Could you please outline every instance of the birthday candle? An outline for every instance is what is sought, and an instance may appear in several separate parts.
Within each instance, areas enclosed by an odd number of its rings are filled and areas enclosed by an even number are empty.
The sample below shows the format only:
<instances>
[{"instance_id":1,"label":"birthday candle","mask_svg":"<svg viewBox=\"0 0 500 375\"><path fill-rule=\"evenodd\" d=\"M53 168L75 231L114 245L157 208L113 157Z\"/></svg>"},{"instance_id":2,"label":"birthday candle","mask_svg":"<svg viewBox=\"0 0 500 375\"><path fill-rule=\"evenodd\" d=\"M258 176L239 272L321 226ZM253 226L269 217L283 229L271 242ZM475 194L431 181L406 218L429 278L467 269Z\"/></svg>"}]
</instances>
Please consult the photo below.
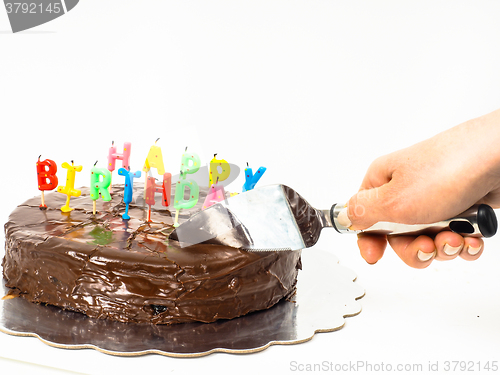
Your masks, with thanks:
<instances>
[{"instance_id":1,"label":"birthday candle","mask_svg":"<svg viewBox=\"0 0 500 375\"><path fill-rule=\"evenodd\" d=\"M122 160L122 168L129 169L130 156L131 152L131 142L124 142L123 153L118 153L113 141L108 153L108 163L107 167L111 174L115 170L116 160ZM111 182L110 184L110 191L111 189Z\"/></svg>"},{"instance_id":2,"label":"birthday candle","mask_svg":"<svg viewBox=\"0 0 500 375\"><path fill-rule=\"evenodd\" d=\"M74 188L76 172L80 172L82 170L82 166L74 166L73 160L70 166L66 161L62 165L62 167L68 170L67 171L66 186L58 186L57 192L62 193L67 195L67 199L65 205L61 207L61 212L69 212L73 210L73 208L69 207L70 197L79 197L82 191Z\"/></svg>"},{"instance_id":3,"label":"birthday candle","mask_svg":"<svg viewBox=\"0 0 500 375\"><path fill-rule=\"evenodd\" d=\"M188 152L186 147L186 150L182 156L181 161L181 167L179 179L176 185L174 200L174 207L176 210L176 214L174 222L174 226L178 226L179 209L189 209L195 206L199 198L199 186L193 179L187 179L187 175L195 173L200 169L200 159L197 154ZM187 188L189 191L189 199L184 198L186 190Z\"/></svg>"},{"instance_id":4,"label":"birthday candle","mask_svg":"<svg viewBox=\"0 0 500 375\"><path fill-rule=\"evenodd\" d=\"M99 168L94 165L94 166L91 170L90 196L93 201L93 214L97 213L96 212L96 202L100 195L104 201L110 201L111 199L110 193L108 189L111 182L111 172L107 169L103 168Z\"/></svg>"},{"instance_id":5,"label":"birthday candle","mask_svg":"<svg viewBox=\"0 0 500 375\"><path fill-rule=\"evenodd\" d=\"M40 209L46 208L44 197L44 191L52 190L56 188L58 184L58 179L56 175L57 171L57 166L55 162L49 159L45 159L44 161L40 161L40 155L36 164L37 170L38 189L41 191L41 202Z\"/></svg>"},{"instance_id":6,"label":"birthday candle","mask_svg":"<svg viewBox=\"0 0 500 375\"><path fill-rule=\"evenodd\" d=\"M216 159L216 153L213 158L210 162L209 169L209 186L213 186L215 180L221 182L225 180L229 177L231 169L229 164L226 160L222 159ZM219 171L220 168L220 173Z\"/></svg>"},{"instance_id":7,"label":"birthday candle","mask_svg":"<svg viewBox=\"0 0 500 375\"><path fill-rule=\"evenodd\" d=\"M247 168L245 168L245 182L243 186L243 192L250 190L252 190L260 179L266 170L266 168L264 167L260 167L254 175L251 168L247 165Z\"/></svg>"},{"instance_id":8,"label":"birthday candle","mask_svg":"<svg viewBox=\"0 0 500 375\"><path fill-rule=\"evenodd\" d=\"M217 184L212 184L206 197L203 205L203 209L205 209L216 203L225 199L225 191L223 185L219 185L216 183Z\"/></svg>"},{"instance_id":9,"label":"birthday candle","mask_svg":"<svg viewBox=\"0 0 500 375\"><path fill-rule=\"evenodd\" d=\"M131 150L131 142L125 142L124 144L123 153L117 153L116 148L113 141L108 153L108 165L107 167L110 172L112 172L115 170L116 160L122 160L122 168L129 169L129 165Z\"/></svg>"},{"instance_id":10,"label":"birthday candle","mask_svg":"<svg viewBox=\"0 0 500 375\"><path fill-rule=\"evenodd\" d=\"M126 208L125 212L122 216L123 219L128 220L130 219L130 216L128 215L129 205L132 201L133 197L133 182L134 178L141 178L141 171L136 171L135 173L123 168L118 169L118 174L125 177L124 195L123 198L125 205L126 203Z\"/></svg>"},{"instance_id":11,"label":"birthday candle","mask_svg":"<svg viewBox=\"0 0 500 375\"><path fill-rule=\"evenodd\" d=\"M162 205L166 207L170 206L170 196L171 176L170 172L163 175L163 181L161 185L156 184L156 179L148 175L146 191L146 203L151 206L155 204L155 193L162 193Z\"/></svg>"},{"instance_id":12,"label":"birthday candle","mask_svg":"<svg viewBox=\"0 0 500 375\"><path fill-rule=\"evenodd\" d=\"M156 144L159 139L158 137L153 146L151 146L143 167L143 171L146 172L145 178L145 182L144 199L146 196L146 189L147 179L148 175L147 174L152 168L156 168L159 175L165 174L164 162L163 161L161 149L158 145L157 147Z\"/></svg>"}]
</instances>

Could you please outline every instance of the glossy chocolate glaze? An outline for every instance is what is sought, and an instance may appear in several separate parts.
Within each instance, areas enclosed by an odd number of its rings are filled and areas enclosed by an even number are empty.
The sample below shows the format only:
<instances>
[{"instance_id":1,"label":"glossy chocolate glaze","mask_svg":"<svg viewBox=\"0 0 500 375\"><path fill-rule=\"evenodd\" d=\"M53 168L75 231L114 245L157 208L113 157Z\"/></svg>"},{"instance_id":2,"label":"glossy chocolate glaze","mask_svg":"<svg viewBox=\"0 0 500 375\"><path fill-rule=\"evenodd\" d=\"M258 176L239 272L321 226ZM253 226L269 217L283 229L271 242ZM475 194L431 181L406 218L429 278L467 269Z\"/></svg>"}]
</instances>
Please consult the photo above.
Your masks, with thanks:
<instances>
[{"instance_id":1,"label":"glossy chocolate glaze","mask_svg":"<svg viewBox=\"0 0 500 375\"><path fill-rule=\"evenodd\" d=\"M6 254L2 264L4 277L12 295L21 296L29 301L54 305L65 309L84 313L91 317L112 319L123 322L149 322L157 324L167 324L198 321L206 322L237 317L253 311L265 309L294 294L297 274L301 267L300 252L250 252L216 244L200 244L181 248L179 243L168 238L173 222L171 213L165 207L153 208L150 223L146 223L147 208L132 203L129 210L130 220L122 220L121 215L126 209L122 199L122 187L115 185L111 202L97 201L97 215L92 215L92 204L88 188L82 188L82 196L71 199L72 213L62 213L59 208L64 205L66 196L56 192L45 194L46 210L39 210L40 197L31 198L13 211L5 225ZM180 223L199 210L208 190L201 188L198 206L181 212Z\"/></svg>"},{"instance_id":2,"label":"glossy chocolate glaze","mask_svg":"<svg viewBox=\"0 0 500 375\"><path fill-rule=\"evenodd\" d=\"M300 195L294 190L283 184L283 189L291 210L303 239L306 247L311 247L318 241L323 225L319 212L314 208Z\"/></svg>"}]
</instances>

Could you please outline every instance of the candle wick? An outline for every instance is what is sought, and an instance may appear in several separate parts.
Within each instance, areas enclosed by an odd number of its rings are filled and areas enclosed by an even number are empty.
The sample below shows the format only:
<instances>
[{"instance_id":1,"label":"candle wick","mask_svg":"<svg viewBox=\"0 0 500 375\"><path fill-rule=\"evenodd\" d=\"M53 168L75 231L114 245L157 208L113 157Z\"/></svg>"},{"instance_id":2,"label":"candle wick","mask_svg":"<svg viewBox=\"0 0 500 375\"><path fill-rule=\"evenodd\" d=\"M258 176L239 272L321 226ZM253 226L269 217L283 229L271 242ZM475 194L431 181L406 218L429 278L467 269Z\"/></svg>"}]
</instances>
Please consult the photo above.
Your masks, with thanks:
<instances>
[{"instance_id":1,"label":"candle wick","mask_svg":"<svg viewBox=\"0 0 500 375\"><path fill-rule=\"evenodd\" d=\"M185 149L185 153L186 152L188 147L186 145Z\"/></svg>"},{"instance_id":2,"label":"candle wick","mask_svg":"<svg viewBox=\"0 0 500 375\"><path fill-rule=\"evenodd\" d=\"M217 176L216 184L217 184L219 180L219 176Z\"/></svg>"},{"instance_id":3,"label":"candle wick","mask_svg":"<svg viewBox=\"0 0 500 375\"><path fill-rule=\"evenodd\" d=\"M114 144L114 139L112 142L112 147Z\"/></svg>"},{"instance_id":4,"label":"candle wick","mask_svg":"<svg viewBox=\"0 0 500 375\"><path fill-rule=\"evenodd\" d=\"M247 161L247 167L249 167L249 163Z\"/></svg>"},{"instance_id":5,"label":"candle wick","mask_svg":"<svg viewBox=\"0 0 500 375\"><path fill-rule=\"evenodd\" d=\"M155 142L155 145L157 143L160 138L157 138Z\"/></svg>"},{"instance_id":6,"label":"candle wick","mask_svg":"<svg viewBox=\"0 0 500 375\"><path fill-rule=\"evenodd\" d=\"M95 161L94 167L95 167L98 161L96 159L96 163Z\"/></svg>"},{"instance_id":7,"label":"candle wick","mask_svg":"<svg viewBox=\"0 0 500 375\"><path fill-rule=\"evenodd\" d=\"M39 155L38 159L40 162L41 155Z\"/></svg>"},{"instance_id":8,"label":"candle wick","mask_svg":"<svg viewBox=\"0 0 500 375\"><path fill-rule=\"evenodd\" d=\"M217 154L218 153L214 154L214 160L215 158Z\"/></svg>"},{"instance_id":9,"label":"candle wick","mask_svg":"<svg viewBox=\"0 0 500 375\"><path fill-rule=\"evenodd\" d=\"M72 166L74 164L74 160L71 160Z\"/></svg>"}]
</instances>

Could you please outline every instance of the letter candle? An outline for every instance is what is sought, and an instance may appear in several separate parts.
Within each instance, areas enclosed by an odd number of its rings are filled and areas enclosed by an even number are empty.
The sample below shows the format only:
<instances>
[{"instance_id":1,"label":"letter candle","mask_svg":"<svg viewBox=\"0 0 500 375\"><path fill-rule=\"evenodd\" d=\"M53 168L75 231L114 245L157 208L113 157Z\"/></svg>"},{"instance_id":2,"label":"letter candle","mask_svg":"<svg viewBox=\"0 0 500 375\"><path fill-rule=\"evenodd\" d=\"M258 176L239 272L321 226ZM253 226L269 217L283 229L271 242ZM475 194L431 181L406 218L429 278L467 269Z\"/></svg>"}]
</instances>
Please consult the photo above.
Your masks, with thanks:
<instances>
[{"instance_id":1,"label":"letter candle","mask_svg":"<svg viewBox=\"0 0 500 375\"><path fill-rule=\"evenodd\" d=\"M165 175L165 170L160 146L156 146L157 141L161 138L158 138L153 146L151 146L143 167L143 170L145 173L144 200L146 197L146 188L147 182L148 172L150 172L151 168L156 168L159 175Z\"/></svg>"},{"instance_id":2,"label":"letter candle","mask_svg":"<svg viewBox=\"0 0 500 375\"><path fill-rule=\"evenodd\" d=\"M124 142L123 153L117 153L116 148L112 140L112 145L109 150L108 155L108 162L107 169L112 173L115 169L116 161L117 159L122 161L122 168L129 169L130 156L131 152L131 142ZM111 189L111 182L110 184L110 191Z\"/></svg>"},{"instance_id":3,"label":"letter candle","mask_svg":"<svg viewBox=\"0 0 500 375\"><path fill-rule=\"evenodd\" d=\"M134 173L130 171L130 167L127 168L129 169L121 168L118 170L118 174L125 177L124 195L123 198L125 205L126 203L126 208L125 213L121 216L125 220L129 220L130 216L128 215L129 205L132 201L133 195L133 182L134 178L141 178L141 171L137 171Z\"/></svg>"},{"instance_id":4,"label":"letter candle","mask_svg":"<svg viewBox=\"0 0 500 375\"><path fill-rule=\"evenodd\" d=\"M210 188L203 205L203 209L205 209L216 203L225 199L225 191L223 185L218 185L218 179L215 184L212 184L211 188Z\"/></svg>"},{"instance_id":5,"label":"letter candle","mask_svg":"<svg viewBox=\"0 0 500 375\"><path fill-rule=\"evenodd\" d=\"M194 180L186 178L188 174L196 173L200 167L200 159L196 153L187 153L187 146L183 155L182 154L181 163L180 176L176 186L174 200L174 207L176 211L174 223L174 227L179 226L178 219L180 209L189 209L195 206L199 198L199 186ZM186 188L189 190L189 199L184 199Z\"/></svg>"},{"instance_id":6,"label":"letter candle","mask_svg":"<svg viewBox=\"0 0 500 375\"><path fill-rule=\"evenodd\" d=\"M156 184L156 179L151 176L147 176L146 195L145 200L149 207L148 214L148 222L151 222L151 208L155 203L155 193L162 193L162 205L166 207L170 206L170 196L171 176L170 172L163 175L163 182L160 186Z\"/></svg>"},{"instance_id":7,"label":"letter candle","mask_svg":"<svg viewBox=\"0 0 500 375\"><path fill-rule=\"evenodd\" d=\"M57 192L67 195L67 199L65 205L61 207L61 212L69 212L73 210L73 208L69 207L70 197L79 197L82 191L74 188L76 172L80 172L82 170L82 166L74 166L74 162L72 160L70 166L66 161L62 165L62 167L68 170L67 171L66 186L58 186Z\"/></svg>"},{"instance_id":8,"label":"letter candle","mask_svg":"<svg viewBox=\"0 0 500 375\"><path fill-rule=\"evenodd\" d=\"M46 209L47 207L45 204L44 191L52 190L56 188L58 184L58 179L56 175L57 171L57 166L55 162L49 159L45 159L44 161L40 161L41 154L36 164L37 172L38 188L41 192L41 202L40 209Z\"/></svg>"},{"instance_id":9,"label":"letter candle","mask_svg":"<svg viewBox=\"0 0 500 375\"><path fill-rule=\"evenodd\" d=\"M229 177L230 173L230 165L226 160L222 159L216 159L216 153L213 158L210 162L209 169L209 187L213 185L215 180L221 182L225 180ZM222 170L219 174L219 167Z\"/></svg>"},{"instance_id":10,"label":"letter candle","mask_svg":"<svg viewBox=\"0 0 500 375\"><path fill-rule=\"evenodd\" d=\"M245 168L245 182L243 186L243 192L250 190L252 190L260 179L266 170L266 168L264 167L260 167L254 175L252 170L253 169L249 167L247 162L247 168Z\"/></svg>"},{"instance_id":11,"label":"letter candle","mask_svg":"<svg viewBox=\"0 0 500 375\"><path fill-rule=\"evenodd\" d=\"M95 216L96 210L96 202L100 195L104 201L110 201L111 199L109 188L111 181L111 173L108 169L104 168L96 168L97 160L93 167L91 170L90 196L93 201L93 213Z\"/></svg>"}]
</instances>

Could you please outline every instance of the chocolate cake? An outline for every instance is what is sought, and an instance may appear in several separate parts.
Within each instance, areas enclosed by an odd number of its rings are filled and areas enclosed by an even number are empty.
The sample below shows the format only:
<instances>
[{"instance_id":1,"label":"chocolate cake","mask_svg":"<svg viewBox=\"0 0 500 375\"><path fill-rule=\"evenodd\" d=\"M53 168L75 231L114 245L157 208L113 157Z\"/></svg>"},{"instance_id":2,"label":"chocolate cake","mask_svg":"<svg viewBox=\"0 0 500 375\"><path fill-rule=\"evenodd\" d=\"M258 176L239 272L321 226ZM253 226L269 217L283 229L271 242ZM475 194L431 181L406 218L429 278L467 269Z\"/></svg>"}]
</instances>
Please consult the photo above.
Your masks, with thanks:
<instances>
[{"instance_id":1,"label":"chocolate cake","mask_svg":"<svg viewBox=\"0 0 500 375\"><path fill-rule=\"evenodd\" d=\"M45 195L46 210L40 210L40 196L30 199L16 208L5 225L5 256L3 260L3 273L10 296L24 298L31 302L54 305L64 309L80 312L94 318L107 318L123 322L166 324L193 322L212 322L218 319L230 319L255 311L269 308L282 299L291 297L295 292L297 274L301 266L300 251L268 252L250 252L216 244L198 244L182 248L177 241L167 238L173 229L172 214L164 207L152 207L151 222L147 222L148 206L131 202L129 212L131 220L123 220L121 216L125 210L122 187L114 186L112 200L108 202L97 201L97 212L94 217L88 188L82 188L80 197L71 199L72 212L61 212L60 207L64 205L67 196L54 192ZM193 209L182 210L179 219L180 224L200 209L208 190L201 188L198 203ZM174 185L170 195L174 195Z\"/></svg>"}]
</instances>

